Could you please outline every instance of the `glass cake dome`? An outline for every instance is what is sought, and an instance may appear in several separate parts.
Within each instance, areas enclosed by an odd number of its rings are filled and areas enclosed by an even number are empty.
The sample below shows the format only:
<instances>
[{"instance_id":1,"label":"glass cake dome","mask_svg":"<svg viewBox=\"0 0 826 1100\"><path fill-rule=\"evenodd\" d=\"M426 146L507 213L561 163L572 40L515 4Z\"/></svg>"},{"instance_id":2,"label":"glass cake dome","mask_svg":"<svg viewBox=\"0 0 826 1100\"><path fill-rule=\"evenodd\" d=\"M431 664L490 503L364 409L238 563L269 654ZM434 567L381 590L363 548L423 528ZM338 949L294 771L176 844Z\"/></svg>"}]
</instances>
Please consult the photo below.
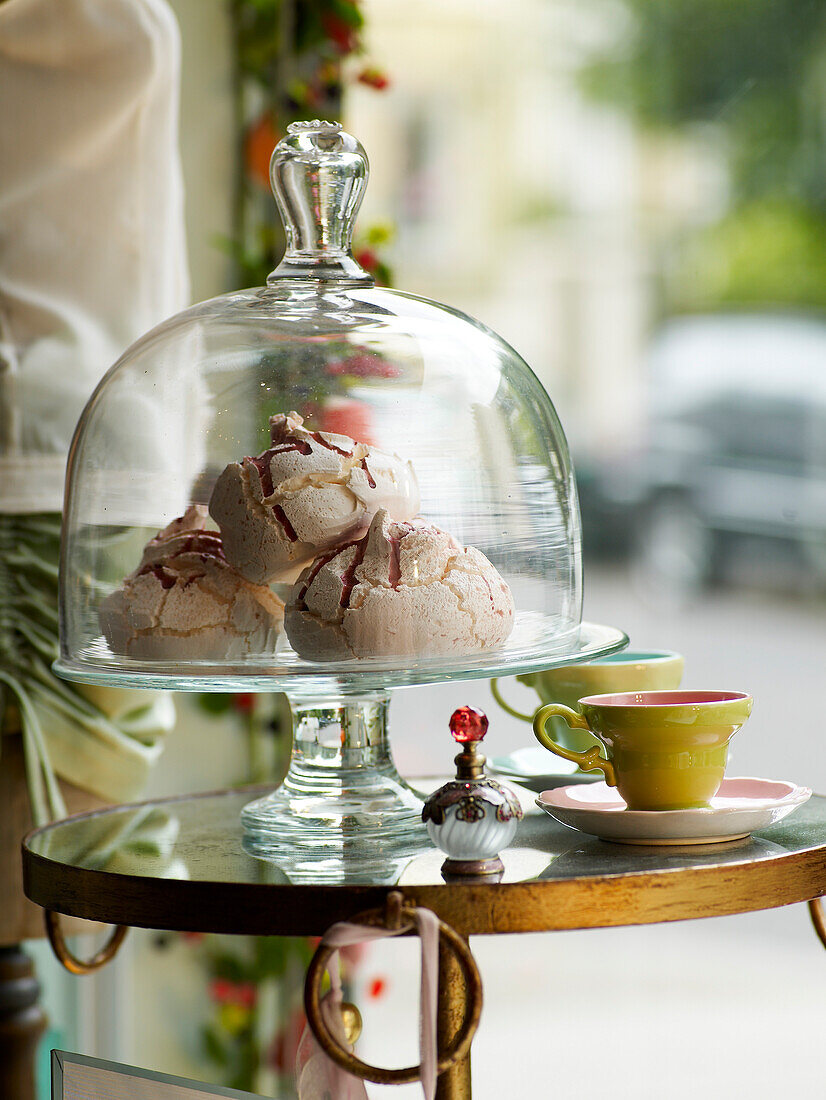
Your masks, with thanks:
<instances>
[{"instance_id":1,"label":"glass cake dome","mask_svg":"<svg viewBox=\"0 0 826 1100\"><path fill-rule=\"evenodd\" d=\"M61 670L76 678L165 686L249 690L251 677L270 690L278 679L400 678L419 683L494 662L520 671L569 647L581 624L580 520L567 442L550 399L525 362L496 333L453 309L397 291L377 288L351 255L348 243L368 175L362 146L333 123L298 123L275 149L270 172L289 240L286 256L265 287L224 295L182 311L138 340L104 377L82 415L72 447L67 479L61 586ZM402 624L421 616L423 628L397 645L399 622L364 624L359 646L306 642L297 654L279 620L280 599L289 605L297 575L317 557L361 538L382 506L391 525L417 517L488 559L471 589L466 558L444 577L445 549L422 537L400 542L402 557L416 556L400 581L410 599L398 601ZM499 575L513 594L513 621L489 636L473 622ZM199 577L198 552L225 554L243 572L236 598L231 577ZM193 504L204 506L147 554L143 547ZM279 466L275 488L259 457L275 453ZM234 469L218 507L215 488L228 465ZM278 550L279 535L299 548L291 560ZM445 607L423 580L440 584L452 607ZM242 612L222 614L222 600L243 601ZM437 554L428 576L421 554ZM348 607L343 621L356 620L361 608ZM391 568L375 584L392 585ZM387 598L378 616L394 612ZM331 566L344 573L347 557Z\"/></svg>"},{"instance_id":2,"label":"glass cake dome","mask_svg":"<svg viewBox=\"0 0 826 1100\"><path fill-rule=\"evenodd\" d=\"M286 690L294 704L386 691L388 687L536 670L581 652L581 660L622 644L619 632L593 637L581 628L580 520L567 441L549 397L524 360L494 332L454 309L398 291L377 288L349 251L353 225L369 169L363 147L334 122L294 123L273 153L270 178L286 229L287 252L265 287L222 295L172 317L132 345L101 381L79 421L68 463L60 584L61 654L56 670L69 678L95 683L205 690Z\"/></svg>"}]
</instances>

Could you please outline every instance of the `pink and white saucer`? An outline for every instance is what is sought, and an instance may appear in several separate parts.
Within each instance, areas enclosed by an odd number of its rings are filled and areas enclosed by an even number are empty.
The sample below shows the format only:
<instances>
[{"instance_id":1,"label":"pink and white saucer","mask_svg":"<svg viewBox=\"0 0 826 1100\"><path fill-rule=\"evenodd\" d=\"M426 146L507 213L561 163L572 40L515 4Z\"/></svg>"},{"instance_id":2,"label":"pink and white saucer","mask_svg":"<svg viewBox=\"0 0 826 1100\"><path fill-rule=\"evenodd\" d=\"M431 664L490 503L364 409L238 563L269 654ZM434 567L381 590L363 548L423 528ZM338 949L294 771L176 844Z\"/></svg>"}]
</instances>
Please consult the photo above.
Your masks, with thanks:
<instances>
[{"instance_id":1,"label":"pink and white saucer","mask_svg":"<svg viewBox=\"0 0 826 1100\"><path fill-rule=\"evenodd\" d=\"M808 800L812 793L811 789L788 782L755 778L725 778L709 808L662 811L630 811L615 789L602 782L565 786L543 791L536 800L537 805L562 824L604 840L629 844L652 845L703 844L728 841L744 838L754 831L776 823Z\"/></svg>"}]
</instances>

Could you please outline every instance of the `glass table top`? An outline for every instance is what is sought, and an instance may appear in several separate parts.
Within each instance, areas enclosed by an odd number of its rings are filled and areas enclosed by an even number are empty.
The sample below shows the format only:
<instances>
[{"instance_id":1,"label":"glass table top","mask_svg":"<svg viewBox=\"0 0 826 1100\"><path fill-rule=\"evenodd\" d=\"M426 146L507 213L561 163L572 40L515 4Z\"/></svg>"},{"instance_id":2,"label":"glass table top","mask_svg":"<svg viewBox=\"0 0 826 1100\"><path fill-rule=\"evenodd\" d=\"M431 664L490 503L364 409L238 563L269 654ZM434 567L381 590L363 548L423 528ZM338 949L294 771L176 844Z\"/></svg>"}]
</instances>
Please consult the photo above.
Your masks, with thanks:
<instances>
[{"instance_id":1,"label":"glass table top","mask_svg":"<svg viewBox=\"0 0 826 1100\"><path fill-rule=\"evenodd\" d=\"M319 934L334 921L381 903L389 890L397 886L413 902L429 906L464 933L584 927L724 914L806 900L826 891L826 797L816 796L783 821L745 839L723 843L662 848L607 843L561 825L534 807L532 793L513 785L527 811L512 847L501 853L505 869L501 881L445 882L440 870L444 855L434 848L386 863L381 873L362 871L362 842L331 847L326 868L285 871L275 863L244 851L240 809L268 788L245 789L157 801L83 815L36 830L24 841L24 882L27 895L45 908L107 922L173 929L264 934ZM413 781L424 795L444 780Z\"/></svg>"}]
</instances>

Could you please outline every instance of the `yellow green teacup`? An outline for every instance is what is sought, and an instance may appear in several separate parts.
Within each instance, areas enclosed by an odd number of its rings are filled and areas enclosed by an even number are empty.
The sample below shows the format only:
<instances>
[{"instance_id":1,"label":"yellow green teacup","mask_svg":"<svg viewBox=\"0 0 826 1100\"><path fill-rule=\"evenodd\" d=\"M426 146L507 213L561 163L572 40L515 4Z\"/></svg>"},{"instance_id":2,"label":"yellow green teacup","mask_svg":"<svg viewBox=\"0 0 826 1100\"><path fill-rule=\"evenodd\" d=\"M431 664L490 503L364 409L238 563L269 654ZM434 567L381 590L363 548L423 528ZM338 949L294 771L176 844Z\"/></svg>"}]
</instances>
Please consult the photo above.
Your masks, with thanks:
<instances>
[{"instance_id":1,"label":"yellow green teacup","mask_svg":"<svg viewBox=\"0 0 826 1100\"><path fill-rule=\"evenodd\" d=\"M533 720L534 733L542 746L586 770L603 769L607 785L616 787L629 809L660 811L708 806L724 778L729 741L748 719L753 700L747 693L726 691L641 691L580 697L578 712L558 702L540 707ZM559 716L573 729L588 731L602 744L608 758L601 756L598 745L584 751L571 750L554 741L546 731L547 720Z\"/></svg>"},{"instance_id":2,"label":"yellow green teacup","mask_svg":"<svg viewBox=\"0 0 826 1100\"><path fill-rule=\"evenodd\" d=\"M590 662L568 665L518 676L517 680L536 691L542 704L559 703L576 710L580 698L591 695L633 691L675 689L680 686L685 659L676 652L664 650L637 650L617 653ZM597 744L589 732L571 729L561 721L554 721L553 726L554 736L558 743L572 750L582 751ZM502 697L497 680L493 680L490 685L495 698L507 713L529 722L533 721L535 715L520 712L511 707Z\"/></svg>"}]
</instances>

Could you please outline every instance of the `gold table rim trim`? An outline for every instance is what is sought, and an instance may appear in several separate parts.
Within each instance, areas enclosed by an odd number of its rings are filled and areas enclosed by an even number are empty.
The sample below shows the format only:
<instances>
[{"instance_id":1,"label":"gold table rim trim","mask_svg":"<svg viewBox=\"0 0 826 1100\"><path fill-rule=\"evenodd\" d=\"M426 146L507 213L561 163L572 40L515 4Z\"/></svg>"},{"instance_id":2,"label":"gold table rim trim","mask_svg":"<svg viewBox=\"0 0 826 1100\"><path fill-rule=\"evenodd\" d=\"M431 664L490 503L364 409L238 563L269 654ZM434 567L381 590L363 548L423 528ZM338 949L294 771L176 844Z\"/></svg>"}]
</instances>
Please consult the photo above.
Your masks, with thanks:
<instances>
[{"instance_id":1,"label":"gold table rim trim","mask_svg":"<svg viewBox=\"0 0 826 1100\"><path fill-rule=\"evenodd\" d=\"M53 825L32 830L23 840L23 888L30 900L51 911L106 923L170 930L262 935L320 935L336 920L348 920L355 911L384 905L390 891L400 890L405 904L425 906L462 935L568 930L653 923L740 913L807 901L826 895L826 831L822 845L754 861L733 862L720 866L631 871L558 879L500 883L466 883L407 885L342 884L338 885L279 884L155 878L79 868L34 853L28 846L32 838ZM270 785L152 799L129 805L129 809L225 796L253 795L272 790ZM77 814L63 821L74 821L125 810L123 805Z\"/></svg>"}]
</instances>

